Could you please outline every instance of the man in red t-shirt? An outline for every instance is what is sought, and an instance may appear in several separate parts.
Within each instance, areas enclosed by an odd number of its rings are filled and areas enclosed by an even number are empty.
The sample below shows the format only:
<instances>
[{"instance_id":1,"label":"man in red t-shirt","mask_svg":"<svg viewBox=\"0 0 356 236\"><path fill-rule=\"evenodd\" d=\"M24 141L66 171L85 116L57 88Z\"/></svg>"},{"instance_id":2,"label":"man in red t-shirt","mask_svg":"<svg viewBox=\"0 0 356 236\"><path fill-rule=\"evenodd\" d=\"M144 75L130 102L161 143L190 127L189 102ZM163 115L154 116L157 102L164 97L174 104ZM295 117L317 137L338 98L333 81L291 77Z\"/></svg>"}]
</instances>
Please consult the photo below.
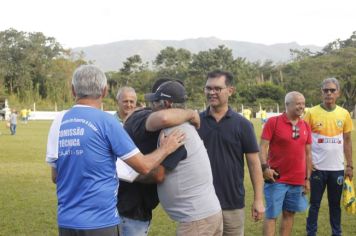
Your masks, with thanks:
<instances>
[{"instance_id":1,"label":"man in red t-shirt","mask_svg":"<svg viewBox=\"0 0 356 236\"><path fill-rule=\"evenodd\" d=\"M261 138L260 151L260 158L262 165L263 174L265 181L264 191L266 203L265 219L263 229L263 236L275 235L276 218L282 213L282 217L280 231L280 235L290 235L292 230L294 216L295 212L305 211L307 207L307 201L304 193L310 189L309 178L312 169L311 160L311 131L309 125L300 118L303 113L305 106L305 98L301 93L293 91L289 93L285 96L285 102L286 112L278 116L270 118L264 126Z\"/></svg>"}]
</instances>

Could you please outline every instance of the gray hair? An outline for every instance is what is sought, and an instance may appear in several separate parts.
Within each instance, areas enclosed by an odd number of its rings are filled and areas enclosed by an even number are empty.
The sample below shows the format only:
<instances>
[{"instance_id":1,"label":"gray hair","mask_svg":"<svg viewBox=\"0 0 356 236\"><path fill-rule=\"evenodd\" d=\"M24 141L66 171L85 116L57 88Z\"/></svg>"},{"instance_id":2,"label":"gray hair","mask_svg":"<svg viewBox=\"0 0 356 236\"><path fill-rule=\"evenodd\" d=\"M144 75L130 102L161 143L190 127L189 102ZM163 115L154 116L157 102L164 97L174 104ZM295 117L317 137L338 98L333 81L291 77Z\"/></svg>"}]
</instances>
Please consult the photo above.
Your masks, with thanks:
<instances>
[{"instance_id":1,"label":"gray hair","mask_svg":"<svg viewBox=\"0 0 356 236\"><path fill-rule=\"evenodd\" d=\"M339 82L336 78L332 77L330 78L328 78L324 79L321 85L321 88L324 88L325 85L329 83L332 83L336 85L336 89L339 91L340 90L340 86Z\"/></svg>"},{"instance_id":2,"label":"gray hair","mask_svg":"<svg viewBox=\"0 0 356 236\"><path fill-rule=\"evenodd\" d=\"M136 94L135 90L134 89L134 88L126 86L122 87L118 90L116 97L116 100L119 101L121 94L125 92L131 92Z\"/></svg>"},{"instance_id":3,"label":"gray hair","mask_svg":"<svg viewBox=\"0 0 356 236\"><path fill-rule=\"evenodd\" d=\"M72 80L72 84L77 98L82 98L86 97L95 98L99 98L103 93L103 91L107 85L107 79L103 71L97 67L93 65L82 65L76 69L73 75Z\"/></svg>"},{"instance_id":4,"label":"gray hair","mask_svg":"<svg viewBox=\"0 0 356 236\"><path fill-rule=\"evenodd\" d=\"M285 104L286 106L293 102L295 97L301 96L303 97L305 96L301 93L297 91L294 91L287 93L285 97Z\"/></svg>"},{"instance_id":5,"label":"gray hair","mask_svg":"<svg viewBox=\"0 0 356 236\"><path fill-rule=\"evenodd\" d=\"M172 103L171 107L174 108L185 109L186 108L186 104L184 103Z\"/></svg>"}]
</instances>

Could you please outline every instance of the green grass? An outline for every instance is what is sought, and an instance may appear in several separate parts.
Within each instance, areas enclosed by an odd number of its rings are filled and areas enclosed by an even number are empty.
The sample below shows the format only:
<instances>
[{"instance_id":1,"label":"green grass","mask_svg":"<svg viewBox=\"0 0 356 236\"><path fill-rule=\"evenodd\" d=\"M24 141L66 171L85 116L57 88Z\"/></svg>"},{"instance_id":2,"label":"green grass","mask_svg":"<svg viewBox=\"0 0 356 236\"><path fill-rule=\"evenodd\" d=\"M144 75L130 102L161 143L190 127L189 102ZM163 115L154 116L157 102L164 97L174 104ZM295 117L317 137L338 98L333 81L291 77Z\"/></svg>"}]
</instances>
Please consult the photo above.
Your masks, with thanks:
<instances>
[{"instance_id":1,"label":"green grass","mask_svg":"<svg viewBox=\"0 0 356 236\"><path fill-rule=\"evenodd\" d=\"M45 156L47 135L50 125L50 121L31 121L27 125L19 122L16 136L11 136L9 131L5 126L5 122L0 122L0 170L0 236L15 235L57 235L56 212L56 199L55 186L50 179L50 168L45 162ZM150 235L154 236L158 235L167 236L175 234L175 224L159 206L154 212L154 217L150 231ZM245 235L261 235L262 229L262 222L252 222L250 215L250 210L252 195L252 188L247 169L246 167L245 183L246 189L246 214ZM319 235L331 235L330 231L328 211L325 192L319 217ZM343 235L356 235L356 227L354 227L356 216L347 215L343 212L342 219ZM293 229L293 235L305 235L305 221L306 213L301 213L296 215L295 222ZM256 134L259 138L261 131L259 120L254 120ZM355 144L356 142L356 132L352 131L352 136ZM356 155L353 151L354 161Z\"/></svg>"}]
</instances>

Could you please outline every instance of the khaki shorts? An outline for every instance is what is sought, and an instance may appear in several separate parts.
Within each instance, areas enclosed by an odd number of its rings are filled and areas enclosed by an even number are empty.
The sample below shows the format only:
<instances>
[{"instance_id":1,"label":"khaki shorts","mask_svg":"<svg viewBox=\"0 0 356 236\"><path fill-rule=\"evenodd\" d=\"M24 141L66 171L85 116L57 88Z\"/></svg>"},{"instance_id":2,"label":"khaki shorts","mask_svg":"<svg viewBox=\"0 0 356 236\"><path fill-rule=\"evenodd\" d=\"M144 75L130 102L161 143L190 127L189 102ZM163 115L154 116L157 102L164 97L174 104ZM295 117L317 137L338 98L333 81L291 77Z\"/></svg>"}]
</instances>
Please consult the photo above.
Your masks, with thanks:
<instances>
[{"instance_id":1,"label":"khaki shorts","mask_svg":"<svg viewBox=\"0 0 356 236\"><path fill-rule=\"evenodd\" d=\"M244 223L245 215L244 208L240 209L230 210L224 210L222 211L223 217L223 236L243 236L244 234Z\"/></svg>"},{"instance_id":2,"label":"khaki shorts","mask_svg":"<svg viewBox=\"0 0 356 236\"><path fill-rule=\"evenodd\" d=\"M222 220L223 222L222 213L220 210L218 213L203 219L195 221L189 222L183 222L178 224L176 235L179 236L220 236L222 235L223 225Z\"/></svg>"}]
</instances>

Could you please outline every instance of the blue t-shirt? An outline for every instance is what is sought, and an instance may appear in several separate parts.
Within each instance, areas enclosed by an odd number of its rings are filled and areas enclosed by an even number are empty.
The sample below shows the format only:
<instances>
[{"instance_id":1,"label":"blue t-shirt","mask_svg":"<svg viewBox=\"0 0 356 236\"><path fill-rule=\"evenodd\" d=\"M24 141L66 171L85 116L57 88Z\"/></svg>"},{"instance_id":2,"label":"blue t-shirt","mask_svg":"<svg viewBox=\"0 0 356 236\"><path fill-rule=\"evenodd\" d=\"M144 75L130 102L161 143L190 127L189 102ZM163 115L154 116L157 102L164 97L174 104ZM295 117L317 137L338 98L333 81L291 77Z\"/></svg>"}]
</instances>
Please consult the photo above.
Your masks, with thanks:
<instances>
[{"instance_id":1,"label":"blue t-shirt","mask_svg":"<svg viewBox=\"0 0 356 236\"><path fill-rule=\"evenodd\" d=\"M75 106L67 112L66 112L60 122L53 121L60 125L58 134L58 159L48 157L47 151L47 161L53 164L57 170L58 221L58 225L63 228L82 229L94 229L113 226L119 223L117 208L116 209L118 182L115 163L117 158L126 159L131 157L139 152L131 139L117 120L111 115L94 108L85 106ZM50 135L55 132L56 128L51 127Z\"/></svg>"},{"instance_id":2,"label":"blue t-shirt","mask_svg":"<svg viewBox=\"0 0 356 236\"><path fill-rule=\"evenodd\" d=\"M245 206L244 198L245 194L244 183L244 154L249 153L255 153L259 151L257 142L252 123L240 115L229 108L224 117L218 122L216 122L215 118L209 114L209 108L205 111L200 113L201 125L198 133L203 141L208 153L211 165L215 190L223 210L240 209Z\"/></svg>"}]
</instances>

